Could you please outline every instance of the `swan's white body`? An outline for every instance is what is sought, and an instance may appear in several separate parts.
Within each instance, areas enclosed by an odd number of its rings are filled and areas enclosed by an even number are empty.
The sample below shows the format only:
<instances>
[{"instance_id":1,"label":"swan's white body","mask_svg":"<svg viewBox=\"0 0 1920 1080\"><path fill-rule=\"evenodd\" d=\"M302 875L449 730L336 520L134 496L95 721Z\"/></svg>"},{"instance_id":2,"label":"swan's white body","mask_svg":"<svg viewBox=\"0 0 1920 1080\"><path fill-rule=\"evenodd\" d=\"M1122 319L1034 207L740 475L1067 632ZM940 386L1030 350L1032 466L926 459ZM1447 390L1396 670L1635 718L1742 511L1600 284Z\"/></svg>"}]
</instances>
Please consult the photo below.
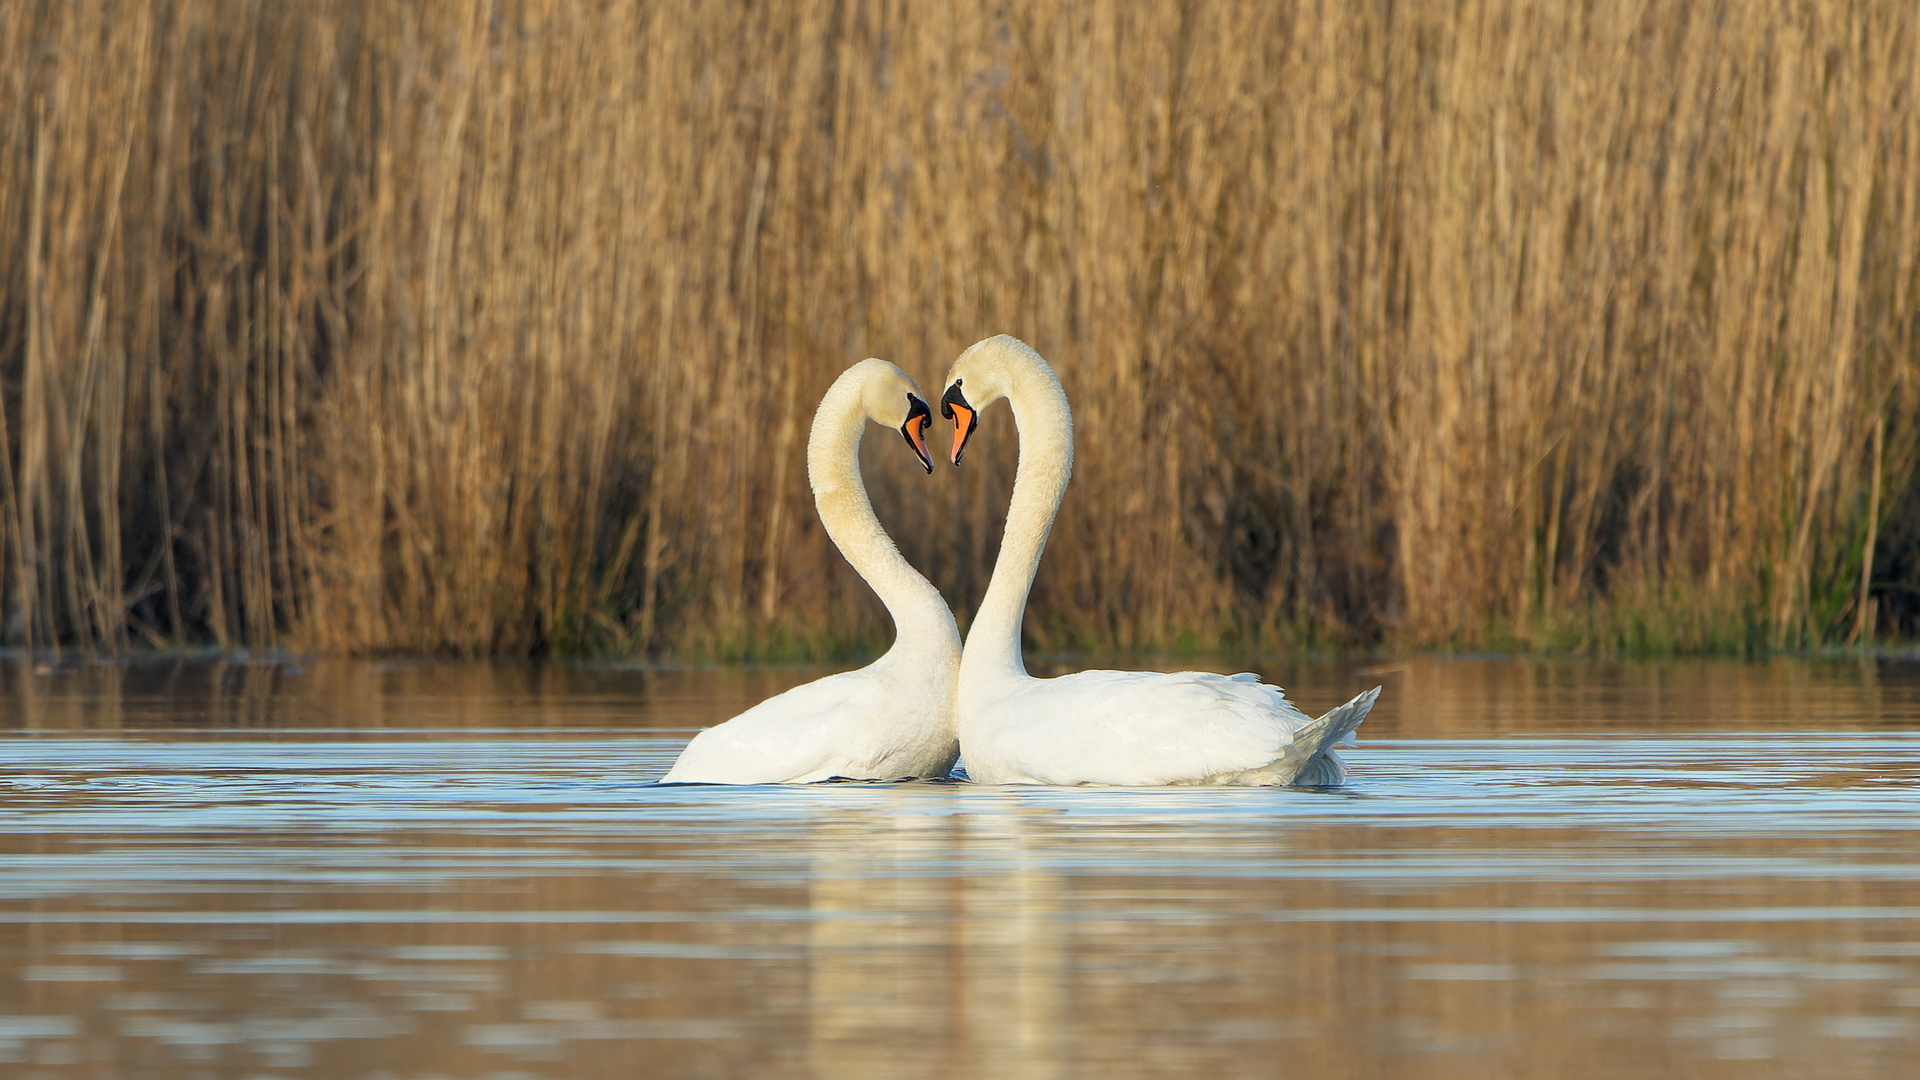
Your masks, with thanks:
<instances>
[{"instance_id":1,"label":"swan's white body","mask_svg":"<svg viewBox=\"0 0 1920 1080\"><path fill-rule=\"evenodd\" d=\"M955 689L961 646L955 619L937 590L906 562L875 516L858 468L858 449L867 419L882 423L905 414L908 394L918 395L918 386L893 364L870 358L850 368L831 387L816 412L808 447L808 470L820 518L839 550L877 593L896 624L896 642L882 657L864 668L834 675L788 690L693 738L662 782L671 783L761 784L814 782L835 778L890 780L912 777L946 777L959 754L954 719Z\"/></svg>"},{"instance_id":2,"label":"swan's white body","mask_svg":"<svg viewBox=\"0 0 1920 1080\"><path fill-rule=\"evenodd\" d=\"M1066 396L1052 370L1029 346L1004 334L973 345L956 361L946 380L951 402L958 382L964 408L976 412L1005 396L1011 405L1020 439L1019 464L1000 552L988 590L969 631L959 669L957 725L968 774L975 782L1147 786L1194 784L1272 785L1340 783L1345 771L1333 747L1351 744L1351 734L1370 709L1380 689L1370 690L1316 720L1292 706L1281 690L1247 674L1086 671L1051 679L1033 679L1023 667L1020 628L1037 567L1072 471L1072 419ZM961 449L965 431L956 434L955 460Z\"/></svg>"}]
</instances>

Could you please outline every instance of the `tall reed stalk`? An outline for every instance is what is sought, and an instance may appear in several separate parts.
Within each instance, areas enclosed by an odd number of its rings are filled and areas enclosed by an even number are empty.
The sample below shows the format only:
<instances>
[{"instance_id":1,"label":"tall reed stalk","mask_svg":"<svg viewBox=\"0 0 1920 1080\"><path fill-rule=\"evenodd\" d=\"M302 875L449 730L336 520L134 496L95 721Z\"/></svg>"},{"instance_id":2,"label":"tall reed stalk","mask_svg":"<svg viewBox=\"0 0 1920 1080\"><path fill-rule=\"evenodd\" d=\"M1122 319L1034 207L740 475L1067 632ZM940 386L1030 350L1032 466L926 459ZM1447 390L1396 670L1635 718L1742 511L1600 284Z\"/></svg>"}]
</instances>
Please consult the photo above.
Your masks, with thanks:
<instances>
[{"instance_id":1,"label":"tall reed stalk","mask_svg":"<svg viewBox=\"0 0 1920 1080\"><path fill-rule=\"evenodd\" d=\"M138 640L349 651L791 653L867 648L886 632L876 604L833 554L812 513L801 453L813 402L852 359L885 355L934 385L960 348L996 331L1021 335L1055 363L1077 407L1079 467L1036 594L1030 630L1042 645L1138 649L1297 641L1670 650L1763 649L1914 630L1906 575L1920 446L1920 15L1910 2L1310 4L632 4L526 0L17 0L0 10L0 629L12 645L119 650ZM1011 420L991 415L967 469L925 478L895 443L870 438L865 466L883 519L964 614L985 590L1014 457Z\"/></svg>"}]
</instances>

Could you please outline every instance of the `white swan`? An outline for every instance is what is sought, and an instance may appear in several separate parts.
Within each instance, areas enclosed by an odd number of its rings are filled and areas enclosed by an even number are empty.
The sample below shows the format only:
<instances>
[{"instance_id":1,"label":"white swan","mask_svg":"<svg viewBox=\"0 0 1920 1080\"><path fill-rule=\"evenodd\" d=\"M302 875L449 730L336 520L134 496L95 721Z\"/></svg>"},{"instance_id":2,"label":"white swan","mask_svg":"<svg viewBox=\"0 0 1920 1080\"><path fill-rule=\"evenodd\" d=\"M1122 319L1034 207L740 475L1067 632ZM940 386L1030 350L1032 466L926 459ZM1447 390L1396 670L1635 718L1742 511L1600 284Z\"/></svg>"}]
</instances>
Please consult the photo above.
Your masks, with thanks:
<instances>
[{"instance_id":1,"label":"white swan","mask_svg":"<svg viewBox=\"0 0 1920 1080\"><path fill-rule=\"evenodd\" d=\"M977 343L962 353L948 373L941 413L956 424L951 459L956 466L977 425L979 411L1004 398L1010 401L1020 441L1019 462L1003 540L988 590L968 634L958 676L958 726L966 770L975 782L1147 786L1186 784L1268 785L1340 783L1345 771L1332 747L1351 744L1351 736L1379 694L1377 686L1315 721L1294 707L1279 688L1259 682L1259 676L1091 670L1051 679L1033 679L1023 667L1020 636L1023 614L1045 543L1072 472L1072 419L1067 399L1053 371L1031 347L1003 334Z\"/></svg>"},{"instance_id":2,"label":"white swan","mask_svg":"<svg viewBox=\"0 0 1920 1080\"><path fill-rule=\"evenodd\" d=\"M875 516L859 471L858 450L867 419L899 429L929 472L933 466L923 438L931 414L914 381L891 362L869 358L844 371L821 401L810 432L807 465L819 516L836 546L879 596L896 625L896 642L882 657L864 668L834 675L788 690L694 737L662 782L733 784L806 783L839 777L878 780L947 776L959 754L953 714L961 642L953 615L936 589L906 562Z\"/></svg>"}]
</instances>

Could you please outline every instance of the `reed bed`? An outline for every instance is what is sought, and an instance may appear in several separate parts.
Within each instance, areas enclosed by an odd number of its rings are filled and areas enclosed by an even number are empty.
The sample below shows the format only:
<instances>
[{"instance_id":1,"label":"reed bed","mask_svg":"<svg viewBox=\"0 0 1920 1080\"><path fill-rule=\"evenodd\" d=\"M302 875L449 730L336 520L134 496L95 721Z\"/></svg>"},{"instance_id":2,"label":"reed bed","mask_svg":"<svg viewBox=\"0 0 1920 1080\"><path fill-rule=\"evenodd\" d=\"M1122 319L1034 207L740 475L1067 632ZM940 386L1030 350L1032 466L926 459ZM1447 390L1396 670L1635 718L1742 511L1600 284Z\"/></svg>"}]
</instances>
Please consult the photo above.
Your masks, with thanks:
<instances>
[{"instance_id":1,"label":"reed bed","mask_svg":"<svg viewBox=\"0 0 1920 1080\"><path fill-rule=\"evenodd\" d=\"M1124 650L1320 644L1741 652L1914 634L1920 627L1920 386L1920 15L1909 1L1314 4L668 4L335 0L17 0L0 9L0 630L10 645L118 650L140 641L319 650L793 655L870 650L887 624L814 520L802 459L811 406L846 363L879 354L936 385L961 348L996 331L1026 338L1056 365L1076 406L1079 465L1036 592L1028 629L1040 647ZM966 468L925 477L885 432L868 439L864 464L882 517L963 615L983 593L1012 476L1013 423L991 412Z\"/></svg>"}]
</instances>

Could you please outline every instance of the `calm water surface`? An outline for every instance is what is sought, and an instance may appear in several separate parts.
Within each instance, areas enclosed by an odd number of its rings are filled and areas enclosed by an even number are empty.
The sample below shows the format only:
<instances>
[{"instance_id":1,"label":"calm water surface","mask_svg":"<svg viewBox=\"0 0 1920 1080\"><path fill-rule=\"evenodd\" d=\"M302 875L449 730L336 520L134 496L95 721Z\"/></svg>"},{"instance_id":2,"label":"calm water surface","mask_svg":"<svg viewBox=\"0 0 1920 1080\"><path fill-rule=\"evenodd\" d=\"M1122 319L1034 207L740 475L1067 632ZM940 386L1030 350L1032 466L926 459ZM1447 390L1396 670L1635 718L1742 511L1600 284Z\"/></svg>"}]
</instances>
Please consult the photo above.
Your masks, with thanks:
<instances>
[{"instance_id":1,"label":"calm water surface","mask_svg":"<svg viewBox=\"0 0 1920 1080\"><path fill-rule=\"evenodd\" d=\"M1627 666L1428 660L1364 672L1328 666L1271 670L1313 712L1379 681L1388 689L1361 734L1350 785L1340 791L1017 789L938 783L758 789L653 787L690 733L817 671L659 671L284 661L53 665L0 657L0 1077L325 1078L1397 1076L1911 1076L1920 1053L1920 666L1886 662Z\"/></svg>"}]
</instances>

